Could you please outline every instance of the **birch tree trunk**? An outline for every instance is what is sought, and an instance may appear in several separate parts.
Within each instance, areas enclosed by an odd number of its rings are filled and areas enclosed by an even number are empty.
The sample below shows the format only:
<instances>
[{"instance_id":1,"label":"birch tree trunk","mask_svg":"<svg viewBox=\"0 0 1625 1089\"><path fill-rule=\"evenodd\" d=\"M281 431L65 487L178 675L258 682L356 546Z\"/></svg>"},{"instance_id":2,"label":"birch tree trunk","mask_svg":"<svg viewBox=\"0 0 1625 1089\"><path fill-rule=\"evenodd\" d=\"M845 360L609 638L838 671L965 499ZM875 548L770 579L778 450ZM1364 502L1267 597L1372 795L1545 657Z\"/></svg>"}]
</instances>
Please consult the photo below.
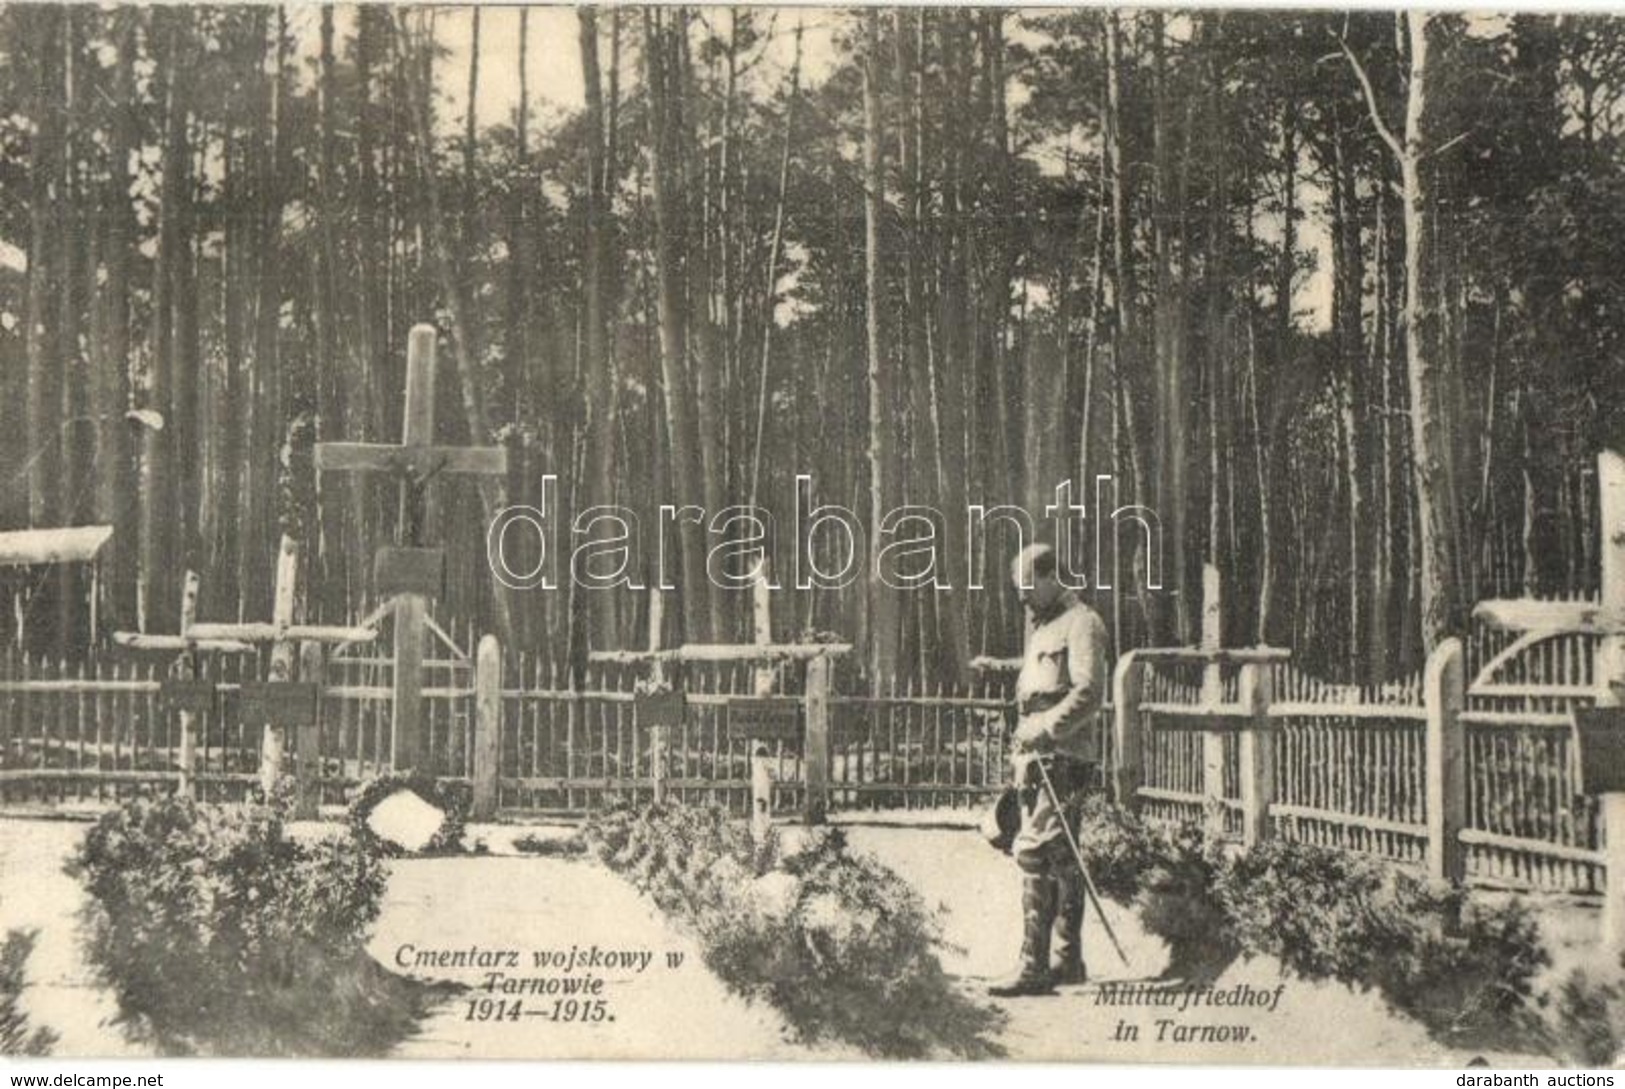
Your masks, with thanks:
<instances>
[{"instance_id":1,"label":"birch tree trunk","mask_svg":"<svg viewBox=\"0 0 1625 1089\"><path fill-rule=\"evenodd\" d=\"M1424 653L1430 653L1440 640L1461 628L1462 610L1455 485L1447 362L1442 353L1432 200L1424 164L1428 152L1429 15L1418 10L1396 15L1396 31L1408 53L1404 128L1400 137L1385 123L1370 77L1346 43L1342 46L1361 85L1374 126L1399 163L1402 190L1405 282L1402 316L1409 402L1415 569L1417 573L1417 610Z\"/></svg>"},{"instance_id":2,"label":"birch tree trunk","mask_svg":"<svg viewBox=\"0 0 1625 1089\"><path fill-rule=\"evenodd\" d=\"M1420 536L1422 633L1425 652L1430 653L1441 639L1460 629L1459 577L1454 508L1456 489L1450 476L1449 435L1442 392L1447 386L1438 357L1439 311L1435 286L1431 228L1432 206L1423 165L1429 67L1428 14L1413 10L1405 13L1410 57L1403 156L1399 158L1405 202L1406 270L1405 313L1407 373L1410 393L1414 483Z\"/></svg>"}]
</instances>

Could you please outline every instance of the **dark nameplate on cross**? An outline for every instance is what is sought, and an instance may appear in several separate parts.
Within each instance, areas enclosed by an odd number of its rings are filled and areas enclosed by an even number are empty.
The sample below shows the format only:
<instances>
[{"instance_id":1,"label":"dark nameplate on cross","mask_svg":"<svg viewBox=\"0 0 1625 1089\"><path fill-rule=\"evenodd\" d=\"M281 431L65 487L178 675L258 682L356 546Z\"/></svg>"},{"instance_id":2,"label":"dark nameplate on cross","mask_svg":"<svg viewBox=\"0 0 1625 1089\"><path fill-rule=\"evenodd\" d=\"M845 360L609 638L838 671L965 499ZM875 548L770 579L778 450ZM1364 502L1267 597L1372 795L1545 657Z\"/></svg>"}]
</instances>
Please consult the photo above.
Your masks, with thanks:
<instances>
[{"instance_id":1,"label":"dark nameplate on cross","mask_svg":"<svg viewBox=\"0 0 1625 1089\"><path fill-rule=\"evenodd\" d=\"M802 734L801 708L799 702L769 698L735 698L727 706L727 727L730 740L787 741L799 740Z\"/></svg>"},{"instance_id":2,"label":"dark nameplate on cross","mask_svg":"<svg viewBox=\"0 0 1625 1089\"><path fill-rule=\"evenodd\" d=\"M211 681L187 678L166 678L160 682L159 695L160 706L167 712L207 713L213 711L217 690L215 683Z\"/></svg>"},{"instance_id":3,"label":"dark nameplate on cross","mask_svg":"<svg viewBox=\"0 0 1625 1089\"><path fill-rule=\"evenodd\" d=\"M1154 706L1142 709L1151 721L1152 729L1165 732L1230 733L1278 728L1280 723L1262 715L1257 715L1243 705L1236 704L1202 708L1183 708L1176 713L1160 711Z\"/></svg>"},{"instance_id":4,"label":"dark nameplate on cross","mask_svg":"<svg viewBox=\"0 0 1625 1089\"><path fill-rule=\"evenodd\" d=\"M1625 708L1616 707L1575 708L1574 715L1577 734L1581 793L1593 797L1625 790Z\"/></svg>"},{"instance_id":5,"label":"dark nameplate on cross","mask_svg":"<svg viewBox=\"0 0 1625 1089\"><path fill-rule=\"evenodd\" d=\"M392 597L399 594L414 593L429 597L441 597L444 583L444 549L387 546L379 549L375 557L374 572L375 591L381 597Z\"/></svg>"},{"instance_id":6,"label":"dark nameplate on cross","mask_svg":"<svg viewBox=\"0 0 1625 1089\"><path fill-rule=\"evenodd\" d=\"M311 683L280 681L254 683L243 683L240 692L241 719L245 725L274 724L294 727L311 726L317 721L318 685Z\"/></svg>"},{"instance_id":7,"label":"dark nameplate on cross","mask_svg":"<svg viewBox=\"0 0 1625 1089\"><path fill-rule=\"evenodd\" d=\"M634 700L635 720L639 727L677 727L682 725L686 712L686 697L683 692L674 690L637 693Z\"/></svg>"}]
</instances>

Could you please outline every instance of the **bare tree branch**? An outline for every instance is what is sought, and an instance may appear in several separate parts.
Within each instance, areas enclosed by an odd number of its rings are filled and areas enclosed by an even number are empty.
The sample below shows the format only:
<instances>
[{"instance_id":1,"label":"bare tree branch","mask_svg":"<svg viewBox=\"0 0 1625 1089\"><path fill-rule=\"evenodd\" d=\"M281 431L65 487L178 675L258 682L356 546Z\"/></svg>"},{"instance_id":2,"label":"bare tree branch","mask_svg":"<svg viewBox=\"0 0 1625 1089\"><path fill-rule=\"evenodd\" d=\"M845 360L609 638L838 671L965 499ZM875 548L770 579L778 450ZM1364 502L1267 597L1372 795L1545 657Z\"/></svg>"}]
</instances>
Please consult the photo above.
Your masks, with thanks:
<instances>
[{"instance_id":1,"label":"bare tree branch","mask_svg":"<svg viewBox=\"0 0 1625 1089\"><path fill-rule=\"evenodd\" d=\"M1402 159L1406 156L1403 146L1382 118L1373 87L1366 70L1348 44L1345 38L1340 35L1337 39L1342 52L1348 60L1362 88L1372 122L1378 134L1398 158Z\"/></svg>"},{"instance_id":2,"label":"bare tree branch","mask_svg":"<svg viewBox=\"0 0 1625 1089\"><path fill-rule=\"evenodd\" d=\"M1477 128L1471 128L1462 132L1439 146L1424 153L1423 158L1433 157L1442 155L1449 150L1472 136Z\"/></svg>"}]
</instances>

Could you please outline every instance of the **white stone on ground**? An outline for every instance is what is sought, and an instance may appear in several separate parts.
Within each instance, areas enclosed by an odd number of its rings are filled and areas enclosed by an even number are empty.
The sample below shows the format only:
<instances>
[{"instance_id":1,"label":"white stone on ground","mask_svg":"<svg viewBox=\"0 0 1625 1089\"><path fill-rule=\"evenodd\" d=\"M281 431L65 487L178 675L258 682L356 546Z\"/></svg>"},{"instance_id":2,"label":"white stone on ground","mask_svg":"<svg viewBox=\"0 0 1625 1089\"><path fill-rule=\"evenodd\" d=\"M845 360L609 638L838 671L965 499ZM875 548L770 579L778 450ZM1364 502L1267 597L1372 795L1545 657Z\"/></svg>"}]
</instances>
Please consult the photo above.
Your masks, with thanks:
<instances>
[{"instance_id":1,"label":"white stone on ground","mask_svg":"<svg viewBox=\"0 0 1625 1089\"><path fill-rule=\"evenodd\" d=\"M367 826L378 837L409 852L419 852L429 844L444 822L446 814L423 799L414 791L403 788L389 795L374 807L367 817Z\"/></svg>"}]
</instances>

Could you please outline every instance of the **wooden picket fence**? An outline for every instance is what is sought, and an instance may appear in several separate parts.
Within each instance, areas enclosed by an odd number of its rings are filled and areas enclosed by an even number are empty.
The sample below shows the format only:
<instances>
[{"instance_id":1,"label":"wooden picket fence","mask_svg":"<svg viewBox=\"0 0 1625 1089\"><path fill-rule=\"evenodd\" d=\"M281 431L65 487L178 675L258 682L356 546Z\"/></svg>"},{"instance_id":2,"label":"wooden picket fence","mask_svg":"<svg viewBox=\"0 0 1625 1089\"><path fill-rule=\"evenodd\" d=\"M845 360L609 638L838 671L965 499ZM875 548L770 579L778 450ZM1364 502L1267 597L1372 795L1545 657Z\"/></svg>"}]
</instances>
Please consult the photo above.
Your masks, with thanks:
<instances>
[{"instance_id":1,"label":"wooden picket fence","mask_svg":"<svg viewBox=\"0 0 1625 1089\"><path fill-rule=\"evenodd\" d=\"M225 657L207 670L221 693L213 711L197 716L190 767L177 716L159 707L162 666L103 657L76 666L12 653L0 659L0 807L104 806L137 791L188 786L200 799L241 800L257 782L261 730L244 725L236 711L239 686L263 677L262 659ZM654 796L655 744L633 711L638 670L616 665L592 665L575 688L557 664L518 654L504 662L500 689L501 727L494 744L496 809L505 814L569 815ZM971 684L930 689L890 683L874 694L834 693L828 762L829 806L835 809L973 808L999 790L1006 773L1009 695L1004 680L991 678ZM377 646L360 655L332 657L323 668L317 760L293 748L294 764L309 778L317 804L340 805L362 783L390 770L392 667ZM663 739L662 781L667 797L745 811L750 795L751 744L728 736L725 709L734 697L757 694L756 670L746 663L685 665L688 713L682 726ZM431 771L443 779L473 782L477 774L477 689L473 659L450 656L425 660L424 727ZM805 755L799 742L771 744L774 810L792 813L804 805ZM804 670L784 666L774 671L767 699L795 703L804 700Z\"/></svg>"},{"instance_id":2,"label":"wooden picket fence","mask_svg":"<svg viewBox=\"0 0 1625 1089\"><path fill-rule=\"evenodd\" d=\"M1580 793L1572 711L1595 704L1593 660L1599 637L1574 634L1551 638L1519 651L1481 683L1471 683L1480 671L1512 644L1516 634L1475 627L1466 647L1467 702L1462 718L1466 735L1466 826L1463 832L1469 871L1499 882L1555 889L1601 890L1603 881L1599 807L1596 799ZM1596 603L1596 593L1563 598Z\"/></svg>"},{"instance_id":3,"label":"wooden picket fence","mask_svg":"<svg viewBox=\"0 0 1625 1089\"><path fill-rule=\"evenodd\" d=\"M1604 885L1597 804L1579 792L1571 711L1593 703L1590 669L1593 636L1568 636L1537 644L1502 664L1492 677L1469 683L1514 637L1475 626L1470 640L1445 642L1420 676L1378 686L1333 685L1303 675L1288 662L1272 664L1264 715L1270 736L1269 796L1260 815L1272 835L1375 855L1396 863L1441 870L1449 850L1460 851L1459 871L1476 884L1560 892L1599 892ZM1156 662L1142 668L1139 691L1118 702L1151 704L1164 712L1136 725L1142 753L1135 796L1144 811L1162 818L1203 821L1223 834L1240 838L1248 820L1241 730L1218 736L1223 756L1209 764L1201 731L1165 728L1182 708L1195 718L1205 708L1195 665ZM1238 700L1238 669L1226 667L1223 701ZM1452 777L1440 772L1448 755L1461 770Z\"/></svg>"},{"instance_id":4,"label":"wooden picket fence","mask_svg":"<svg viewBox=\"0 0 1625 1089\"><path fill-rule=\"evenodd\" d=\"M1381 686L1332 685L1300 673L1289 662L1269 663L1271 697L1264 712L1273 734L1272 789L1267 815L1273 833L1292 839L1375 854L1396 862L1420 863L1425 853L1424 706L1419 679ZM1143 730L1143 780L1137 794L1151 815L1174 819L1216 822L1225 835L1239 836L1244 822L1240 731L1221 734L1222 756L1214 774L1206 767L1201 731L1158 728ZM1146 666L1141 700L1174 715L1181 706L1195 712L1202 704L1194 663L1157 663ZM1232 705L1239 700L1239 667L1224 667L1222 700Z\"/></svg>"},{"instance_id":5,"label":"wooden picket fence","mask_svg":"<svg viewBox=\"0 0 1625 1089\"><path fill-rule=\"evenodd\" d=\"M1468 879L1508 887L1591 892L1603 887L1597 805L1578 793L1571 711L1591 703L1591 637L1573 635L1535 645L1477 684L1469 683L1512 637L1476 628L1422 676L1380 686L1331 685L1303 675L1289 662L1270 662L1262 714L1271 727L1265 770L1238 729L1209 742L1200 730L1161 728L1204 709L1200 663L1146 662L1134 693L1117 692L1101 718L1110 782L1136 761L1115 739L1138 738L1133 799L1152 817L1201 820L1224 835L1245 839L1257 830L1425 868L1456 849ZM657 754L666 797L747 810L754 744L728 737L726 709L732 699L759 693L756 668L748 663L686 664L681 677L690 711L659 745L633 712L639 669L595 664L575 688L556 665L510 654L500 671L500 726L488 748L497 813L576 815L611 804L654 797ZM100 807L139 790L188 788L203 799L240 800L255 783L261 735L236 715L236 688L261 676L261 662L251 656L210 662L207 674L222 690L214 711L198 718L189 768L177 718L158 707L160 666L104 659L73 666L12 652L0 656L0 807ZM1010 703L1009 676L994 673L966 685L887 685L860 693L837 677L830 701L826 778L830 810L980 809L1005 782ZM390 662L383 650L371 648L325 664L318 759L297 761L321 804L341 806L356 786L390 768ZM480 764L475 662L444 650L426 662L424 717L432 770L445 779L475 782ZM807 753L797 741L770 744L774 811L793 814L806 804ZM805 668L787 663L773 670L767 699L805 701ZM1221 701L1243 700L1241 666L1223 667ZM1452 750L1462 771L1448 784L1429 770ZM1267 770L1268 794L1261 803L1255 787Z\"/></svg>"},{"instance_id":6,"label":"wooden picket fence","mask_svg":"<svg viewBox=\"0 0 1625 1089\"><path fill-rule=\"evenodd\" d=\"M579 814L618 800L649 801L655 790L655 743L650 731L637 723L634 708L639 671L619 665L590 665L580 689L571 689L557 667L522 658L504 669L501 731L497 759L497 809L508 813ZM995 682L926 691L891 684L879 694L834 694L829 757L829 806L834 809L973 807L999 788L1004 776L1007 693ZM766 693L758 693L756 668L747 663L689 663L680 679L689 707L683 722L663 739L662 785L667 797L680 802L717 804L743 814L749 802L752 743L728 736L726 707L742 695L795 705L805 700L804 673L800 668L775 668ZM768 744L775 811L792 813L804 806L805 753L799 742L775 741Z\"/></svg>"}]
</instances>

